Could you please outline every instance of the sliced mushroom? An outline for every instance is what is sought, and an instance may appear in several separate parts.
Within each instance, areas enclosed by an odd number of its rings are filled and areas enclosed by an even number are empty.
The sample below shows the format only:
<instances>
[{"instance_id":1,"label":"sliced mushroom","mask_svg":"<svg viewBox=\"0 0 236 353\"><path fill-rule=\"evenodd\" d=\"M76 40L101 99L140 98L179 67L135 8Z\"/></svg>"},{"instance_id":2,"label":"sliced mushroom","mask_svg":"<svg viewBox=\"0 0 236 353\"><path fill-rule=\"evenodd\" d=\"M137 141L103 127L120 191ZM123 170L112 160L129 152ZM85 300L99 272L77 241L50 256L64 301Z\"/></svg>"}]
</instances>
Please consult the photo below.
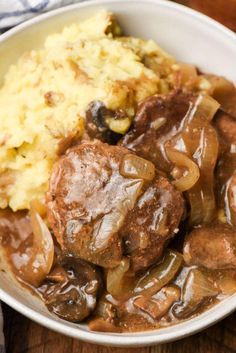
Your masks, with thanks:
<instances>
[{"instance_id":1,"label":"sliced mushroom","mask_svg":"<svg viewBox=\"0 0 236 353\"><path fill-rule=\"evenodd\" d=\"M103 102L99 101L94 101L90 103L90 104L86 113L86 129L89 136L111 144L115 144L129 128L131 124L131 118L127 117L124 111L122 110L113 111L107 108L106 107Z\"/></svg>"},{"instance_id":2,"label":"sliced mushroom","mask_svg":"<svg viewBox=\"0 0 236 353\"><path fill-rule=\"evenodd\" d=\"M149 315L155 320L156 320L164 316L168 311L174 303L180 299L180 288L172 285L173 286L167 286L162 288L160 292L159 292L155 295L151 297L141 296L135 299L133 303L135 307L143 311Z\"/></svg>"},{"instance_id":3,"label":"sliced mushroom","mask_svg":"<svg viewBox=\"0 0 236 353\"><path fill-rule=\"evenodd\" d=\"M214 298L219 294L219 290L215 287L214 281L209 274L205 271L197 268L192 268L189 272L184 283L182 291L181 301L179 304L175 304L173 308L173 312L175 316L179 319L184 319L189 317L198 311L210 302Z\"/></svg>"},{"instance_id":4,"label":"sliced mushroom","mask_svg":"<svg viewBox=\"0 0 236 353\"><path fill-rule=\"evenodd\" d=\"M101 280L95 268L81 259L69 256L65 256L59 263L60 266L49 275L47 280L39 290L42 294L48 309L60 317L68 321L77 322L81 321L91 314L91 312L95 309L98 293L101 286Z\"/></svg>"}]
</instances>

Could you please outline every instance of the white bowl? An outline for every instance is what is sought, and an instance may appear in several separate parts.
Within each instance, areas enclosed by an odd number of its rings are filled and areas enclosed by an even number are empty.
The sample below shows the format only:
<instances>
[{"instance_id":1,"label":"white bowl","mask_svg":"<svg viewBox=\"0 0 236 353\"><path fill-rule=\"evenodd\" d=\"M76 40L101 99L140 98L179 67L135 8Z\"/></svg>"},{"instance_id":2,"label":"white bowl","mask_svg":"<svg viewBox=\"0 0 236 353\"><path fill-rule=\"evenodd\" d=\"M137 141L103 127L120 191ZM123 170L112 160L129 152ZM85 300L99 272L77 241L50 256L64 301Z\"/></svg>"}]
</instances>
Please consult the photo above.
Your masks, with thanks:
<instances>
[{"instance_id":1,"label":"white bowl","mask_svg":"<svg viewBox=\"0 0 236 353\"><path fill-rule=\"evenodd\" d=\"M46 35L52 32L59 31L64 25L84 19L99 10L105 8L114 12L117 16L126 33L141 37L154 39L165 49L174 55L177 59L187 62L197 64L202 71L210 72L222 75L236 82L236 36L226 28L205 16L179 5L167 1L157 0L130 0L124 1L103 0L87 2L70 6L42 15L11 30L0 37L0 79L9 65L17 60L17 57L27 49L40 47ZM144 346L173 341L197 332L216 322L232 312L236 307L236 295L227 299L195 318L174 326L152 331L129 334L98 333L89 331L86 326L66 322L49 313L40 300L18 285L10 275L5 272L0 271L0 299L21 313L33 320L53 330L72 337L94 343L112 346Z\"/></svg>"}]
</instances>

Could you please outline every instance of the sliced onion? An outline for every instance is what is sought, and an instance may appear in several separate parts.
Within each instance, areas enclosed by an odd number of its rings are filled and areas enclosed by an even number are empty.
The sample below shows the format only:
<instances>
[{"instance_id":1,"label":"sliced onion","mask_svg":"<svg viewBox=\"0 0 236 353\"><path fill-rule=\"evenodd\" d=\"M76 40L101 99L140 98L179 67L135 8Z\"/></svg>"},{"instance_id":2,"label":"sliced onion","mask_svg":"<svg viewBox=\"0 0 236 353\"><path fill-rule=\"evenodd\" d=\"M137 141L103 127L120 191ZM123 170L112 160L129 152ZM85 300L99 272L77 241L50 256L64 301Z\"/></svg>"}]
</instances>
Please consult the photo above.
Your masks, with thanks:
<instances>
[{"instance_id":1,"label":"sliced onion","mask_svg":"<svg viewBox=\"0 0 236 353\"><path fill-rule=\"evenodd\" d=\"M173 286L168 286L164 287L155 295L151 297L142 295L135 298L133 302L134 306L139 309L143 311L149 315L155 320L159 319L165 315L174 303L180 299L180 294L181 292L179 287L175 286L171 285Z\"/></svg>"},{"instance_id":2,"label":"sliced onion","mask_svg":"<svg viewBox=\"0 0 236 353\"><path fill-rule=\"evenodd\" d=\"M127 258L123 258L120 263L116 268L110 269L108 270L107 275L107 290L113 297L118 298L125 298L129 294L132 292L133 281L133 277L127 277L127 271L129 270L130 264L129 259Z\"/></svg>"},{"instance_id":3,"label":"sliced onion","mask_svg":"<svg viewBox=\"0 0 236 353\"><path fill-rule=\"evenodd\" d=\"M186 278L182 292L181 304L177 305L173 308L175 316L179 318L186 318L193 314L198 308L209 300L209 299L217 296L219 292L216 288L213 281L207 274L207 273L195 268L190 270Z\"/></svg>"},{"instance_id":4,"label":"sliced onion","mask_svg":"<svg viewBox=\"0 0 236 353\"><path fill-rule=\"evenodd\" d=\"M193 146L192 149L196 148L194 141L193 136L191 136L194 131L193 129L202 125L206 125L206 124L211 122L213 118L220 106L220 104L215 100L211 97L207 95L199 95L195 101L195 102L190 108L185 117L184 116L183 128L182 132L183 132L185 137L189 137L191 142Z\"/></svg>"},{"instance_id":5,"label":"sliced onion","mask_svg":"<svg viewBox=\"0 0 236 353\"><path fill-rule=\"evenodd\" d=\"M153 163L149 161L135 155L131 154L126 154L121 164L120 172L122 176L130 178L134 178L143 179L149 181L153 180L153 179L155 175L155 167Z\"/></svg>"},{"instance_id":6,"label":"sliced onion","mask_svg":"<svg viewBox=\"0 0 236 353\"><path fill-rule=\"evenodd\" d=\"M186 191L190 189L195 185L198 180L200 176L199 168L198 168L197 164L192 161L187 155L183 153L173 149L169 147L166 147L166 154L169 160L175 165L181 168L181 167L187 169L187 175L184 175L172 183L174 184L177 189L181 191L182 192Z\"/></svg>"},{"instance_id":7,"label":"sliced onion","mask_svg":"<svg viewBox=\"0 0 236 353\"><path fill-rule=\"evenodd\" d=\"M31 224L33 232L33 242L31 252L32 253L31 260L29 264L29 278L27 282L37 286L43 281L50 271L53 263L54 255L54 245L52 237L50 232L47 226L39 214L35 209L31 203L30 212Z\"/></svg>"},{"instance_id":8,"label":"sliced onion","mask_svg":"<svg viewBox=\"0 0 236 353\"><path fill-rule=\"evenodd\" d=\"M208 95L209 94L220 103L221 107L222 110L231 115L235 117L236 117L236 89L233 83L223 77L212 75L203 75L202 77L206 78L206 80L210 83L210 87L208 91Z\"/></svg>"},{"instance_id":9,"label":"sliced onion","mask_svg":"<svg viewBox=\"0 0 236 353\"><path fill-rule=\"evenodd\" d=\"M215 212L214 177L214 170L218 156L218 148L219 146L217 133L210 123L219 105L218 103L207 96L200 95L188 113L185 118L183 129L180 136L184 144L187 155L191 157L198 166L200 171L200 176L198 180L191 189L188 190L188 195L191 207L191 222L194 226L202 223L207 224L213 219Z\"/></svg>"},{"instance_id":10,"label":"sliced onion","mask_svg":"<svg viewBox=\"0 0 236 353\"><path fill-rule=\"evenodd\" d=\"M32 209L33 209L43 218L45 217L47 212L45 204L44 204L40 201L37 199L33 199L35 200L32 200L30 204Z\"/></svg>"},{"instance_id":11,"label":"sliced onion","mask_svg":"<svg viewBox=\"0 0 236 353\"><path fill-rule=\"evenodd\" d=\"M134 289L134 294L150 295L154 295L156 293L173 279L181 268L183 262L183 258L181 254L176 251L167 248L165 256L162 262L149 270L145 274L145 275L140 278L137 282Z\"/></svg>"},{"instance_id":12,"label":"sliced onion","mask_svg":"<svg viewBox=\"0 0 236 353\"><path fill-rule=\"evenodd\" d=\"M236 153L225 153L219 161L217 167L217 175L216 173L217 187L218 213L218 218L221 222L230 224L236 227L236 190L234 186L236 185Z\"/></svg>"},{"instance_id":13,"label":"sliced onion","mask_svg":"<svg viewBox=\"0 0 236 353\"><path fill-rule=\"evenodd\" d=\"M221 293L225 296L231 295L235 293L236 293L236 271L234 270L228 270L222 271L224 270L220 271L217 271L216 274L215 282Z\"/></svg>"},{"instance_id":14,"label":"sliced onion","mask_svg":"<svg viewBox=\"0 0 236 353\"><path fill-rule=\"evenodd\" d=\"M208 121L210 122L213 118L216 113L220 107L220 106L219 102L215 100L215 99L208 95L204 95L206 96L199 96L199 101L196 112L195 113L195 120L199 115L201 119L202 118L204 117Z\"/></svg>"},{"instance_id":15,"label":"sliced onion","mask_svg":"<svg viewBox=\"0 0 236 353\"><path fill-rule=\"evenodd\" d=\"M181 75L181 84L183 85L193 83L198 77L197 70L195 66L190 64L182 63L178 63L180 75Z\"/></svg>"},{"instance_id":16,"label":"sliced onion","mask_svg":"<svg viewBox=\"0 0 236 353\"><path fill-rule=\"evenodd\" d=\"M219 103L209 96L199 95L195 102L191 104L189 109L183 120L180 130L173 140L168 142L168 146L165 146L166 151L166 155L172 162L178 166L176 162L178 160L179 166L187 169L188 173L182 176L174 182L176 187L182 191L187 191L188 196L191 208L191 215L190 220L193 225L206 224L212 221L215 215L216 210L214 188L214 170L218 156L218 149L219 145L217 133L211 124L212 119L219 108ZM171 142L172 150L168 149ZM180 151L175 152L176 148Z\"/></svg>"},{"instance_id":17,"label":"sliced onion","mask_svg":"<svg viewBox=\"0 0 236 353\"><path fill-rule=\"evenodd\" d=\"M111 295L117 299L121 300L125 300L135 295L139 295L151 296L155 294L163 287L167 284L173 279L174 279L181 267L183 262L183 258L181 254L173 250L167 249L165 256L163 260L160 264L155 266L148 270L147 270L145 274L133 276L129 271L129 261L126 257L122 260L119 266L113 269L109 269L107 273L107 290Z\"/></svg>"},{"instance_id":18,"label":"sliced onion","mask_svg":"<svg viewBox=\"0 0 236 353\"><path fill-rule=\"evenodd\" d=\"M217 161L218 155L219 144L217 134L213 127L209 126L202 129L201 134L201 145L199 146L201 150L201 154L196 158L201 171L201 174L197 184L190 190L188 194L191 207L191 223L195 225L202 223L207 224L213 219L216 208L215 202L214 183L214 169Z\"/></svg>"}]
</instances>

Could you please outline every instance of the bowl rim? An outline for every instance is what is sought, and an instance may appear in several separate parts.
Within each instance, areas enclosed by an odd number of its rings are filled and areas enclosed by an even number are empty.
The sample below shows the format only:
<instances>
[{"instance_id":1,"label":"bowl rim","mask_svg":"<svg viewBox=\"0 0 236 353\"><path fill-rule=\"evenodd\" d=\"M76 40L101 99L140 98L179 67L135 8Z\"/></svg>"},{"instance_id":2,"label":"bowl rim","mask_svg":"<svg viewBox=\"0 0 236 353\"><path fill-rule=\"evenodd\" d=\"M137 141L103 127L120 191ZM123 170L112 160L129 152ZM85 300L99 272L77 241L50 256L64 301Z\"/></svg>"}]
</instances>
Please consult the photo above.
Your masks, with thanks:
<instances>
[{"instance_id":1,"label":"bowl rim","mask_svg":"<svg viewBox=\"0 0 236 353\"><path fill-rule=\"evenodd\" d=\"M204 22L209 25L214 26L216 30L219 30L225 34L228 38L232 40L232 44L236 45L235 44L235 33L231 30L215 20L206 15L188 7L178 3L167 0L89 0L84 1L69 5L43 13L25 21L8 30L2 34L0 34L0 43L11 37L15 34L33 25L41 22L47 19L55 16L65 12L69 12L74 9L89 7L96 5L103 4L105 5L111 3L125 3L127 2L132 3L136 3L155 4L160 5L166 8L171 8L175 10L184 14L189 14L197 20Z\"/></svg>"},{"instance_id":2,"label":"bowl rim","mask_svg":"<svg viewBox=\"0 0 236 353\"><path fill-rule=\"evenodd\" d=\"M148 346L172 342L187 337L205 329L223 319L230 314L236 309L236 294L220 302L199 315L183 322L169 327L174 327L177 329L172 332L163 332L167 328L162 328L154 330L145 331L130 333L118 333L98 332L86 330L81 330L81 327L77 326L68 326L65 321L52 316L48 317L30 308L26 305L17 300L12 296L7 293L0 288L0 300L1 300L15 310L35 322L47 328L64 335L90 343L114 347L135 347ZM162 333L159 336L158 333Z\"/></svg>"},{"instance_id":3,"label":"bowl rim","mask_svg":"<svg viewBox=\"0 0 236 353\"><path fill-rule=\"evenodd\" d=\"M45 315L35 311L20 302L0 288L0 299L17 311L34 321L50 329L65 335L88 342L104 345L123 347L130 347L151 345L173 341L196 333L206 328L227 316L236 309L236 294L226 299L203 313L192 319L188 320L176 325L176 330L169 332L164 328L155 330L132 333L115 334L113 333L104 333L82 330L78 327L74 327L67 325L64 321L57 318L56 320L52 317L46 317ZM168 9L172 9L179 13L191 16L199 22L209 26L224 34L230 41L232 46L236 46L235 34L229 29L225 27L221 24L205 15L204 15L182 5L168 1L158 0L91 0L85 2L69 5L40 15L24 22L9 30L0 36L0 45L16 34L32 26L45 20L63 13L68 12L82 8L99 5L120 4L127 2L131 3L152 4Z\"/></svg>"}]
</instances>

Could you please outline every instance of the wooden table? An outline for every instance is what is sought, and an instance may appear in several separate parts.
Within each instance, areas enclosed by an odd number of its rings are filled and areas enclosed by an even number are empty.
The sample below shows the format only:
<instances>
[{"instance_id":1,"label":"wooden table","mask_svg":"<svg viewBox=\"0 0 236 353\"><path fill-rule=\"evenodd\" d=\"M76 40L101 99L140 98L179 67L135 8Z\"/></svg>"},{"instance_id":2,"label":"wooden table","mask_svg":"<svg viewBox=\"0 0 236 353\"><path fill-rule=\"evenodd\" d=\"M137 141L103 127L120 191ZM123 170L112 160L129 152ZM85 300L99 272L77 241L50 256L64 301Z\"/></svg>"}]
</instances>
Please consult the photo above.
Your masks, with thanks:
<instances>
[{"instance_id":1,"label":"wooden table","mask_svg":"<svg viewBox=\"0 0 236 353\"><path fill-rule=\"evenodd\" d=\"M4 331L6 339L6 353L124 353L130 353L134 352L143 353L236 353L236 313L227 318L214 326L200 333L188 338L173 343L137 349L111 348L94 345L75 340L64 336L47 329L33 322L16 312L12 309L4 305L3 310L5 320ZM179 0L180 3L188 5L189 0Z\"/></svg>"}]
</instances>

